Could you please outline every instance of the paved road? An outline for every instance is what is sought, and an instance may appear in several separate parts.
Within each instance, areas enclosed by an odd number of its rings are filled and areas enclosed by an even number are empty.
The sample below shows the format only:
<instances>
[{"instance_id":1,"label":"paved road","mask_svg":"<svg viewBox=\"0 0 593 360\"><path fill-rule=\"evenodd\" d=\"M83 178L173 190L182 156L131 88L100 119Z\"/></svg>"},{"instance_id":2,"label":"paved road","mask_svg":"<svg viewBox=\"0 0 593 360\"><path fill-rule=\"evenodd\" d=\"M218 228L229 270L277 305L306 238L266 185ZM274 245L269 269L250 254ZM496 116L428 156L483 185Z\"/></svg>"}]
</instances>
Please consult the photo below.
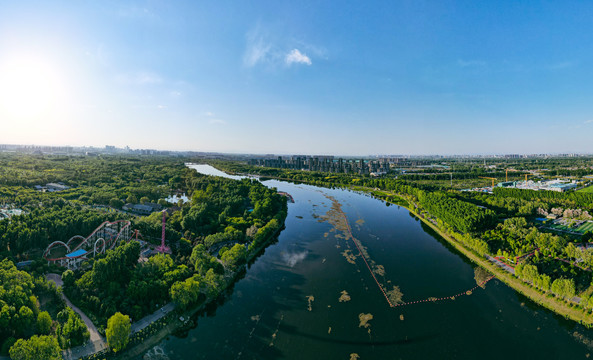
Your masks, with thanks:
<instances>
[{"instance_id":1,"label":"paved road","mask_svg":"<svg viewBox=\"0 0 593 360\"><path fill-rule=\"evenodd\" d=\"M173 303L170 303L159 309L153 313L133 323L131 327L131 333L133 334L139 331L168 314L169 312L173 311L175 307Z\"/></svg>"},{"instance_id":2,"label":"paved road","mask_svg":"<svg viewBox=\"0 0 593 360\"><path fill-rule=\"evenodd\" d=\"M90 334L90 339L86 344L68 350L64 350L63 354L65 359L77 359L83 356L89 355L104 349L108 346L103 338L99 333L97 329L90 319L81 310L71 303L69 299L63 294L61 294L67 305L80 315L88 329ZM47 274L46 277L48 281L52 281L58 286L64 285L59 274Z\"/></svg>"},{"instance_id":3,"label":"paved road","mask_svg":"<svg viewBox=\"0 0 593 360\"><path fill-rule=\"evenodd\" d=\"M78 308L69 301L69 299L62 294L62 298L65 300L66 304L81 316L89 331L90 335L90 339L86 344L73 348L65 350L63 352L64 359L69 360L79 359L80 358L100 351L107 348L107 344L104 338L100 335L92 321ZM175 306L173 303L169 303L151 314L132 324L131 329L131 333L133 334L145 328L153 322L158 320L174 310ZM59 274L47 274L46 279L53 282L58 286L64 285Z\"/></svg>"},{"instance_id":4,"label":"paved road","mask_svg":"<svg viewBox=\"0 0 593 360\"><path fill-rule=\"evenodd\" d=\"M485 255L488 260L500 268L514 275L515 274L515 270L514 269L503 262L490 256L486 254L487 255Z\"/></svg>"}]
</instances>

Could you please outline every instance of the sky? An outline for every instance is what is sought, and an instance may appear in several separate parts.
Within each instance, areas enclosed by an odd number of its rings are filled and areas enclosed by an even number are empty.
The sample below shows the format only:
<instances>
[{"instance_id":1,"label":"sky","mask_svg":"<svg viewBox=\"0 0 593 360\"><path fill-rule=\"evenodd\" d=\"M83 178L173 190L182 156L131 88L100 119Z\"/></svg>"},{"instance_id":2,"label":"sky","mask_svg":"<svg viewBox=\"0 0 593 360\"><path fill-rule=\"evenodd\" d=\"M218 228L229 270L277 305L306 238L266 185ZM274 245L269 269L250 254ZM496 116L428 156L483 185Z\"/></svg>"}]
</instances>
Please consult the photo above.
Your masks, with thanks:
<instances>
[{"instance_id":1,"label":"sky","mask_svg":"<svg viewBox=\"0 0 593 360\"><path fill-rule=\"evenodd\" d=\"M0 0L0 143L85 146L114 145L120 147L246 153L362 155L397 154L593 153L593 3L584 1L321 1L85 1L21 1Z\"/></svg>"}]
</instances>

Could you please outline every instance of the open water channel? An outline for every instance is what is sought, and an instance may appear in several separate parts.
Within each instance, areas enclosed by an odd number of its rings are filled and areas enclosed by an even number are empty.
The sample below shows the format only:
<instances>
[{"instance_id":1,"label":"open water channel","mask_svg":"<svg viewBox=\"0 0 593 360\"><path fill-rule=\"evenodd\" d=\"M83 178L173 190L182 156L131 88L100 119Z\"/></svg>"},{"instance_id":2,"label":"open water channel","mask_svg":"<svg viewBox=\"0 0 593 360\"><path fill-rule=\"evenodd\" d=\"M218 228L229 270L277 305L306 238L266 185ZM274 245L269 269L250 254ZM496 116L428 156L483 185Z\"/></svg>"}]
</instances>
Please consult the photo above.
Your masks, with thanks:
<instances>
[{"instance_id":1,"label":"open water channel","mask_svg":"<svg viewBox=\"0 0 593 360\"><path fill-rule=\"evenodd\" d=\"M196 327L185 333L171 336L145 355L143 359L362 359L587 359L593 352L593 332L564 319L537 305L495 279L467 294L466 290L476 288L475 267L403 207L393 206L359 193L270 180L263 184L291 194L296 203L289 203L285 229L280 233L277 243L270 246L248 269L244 278L238 281L225 300L198 317ZM376 282L390 290L397 286L404 302L461 295L451 299L391 307ZM197 171L212 175L228 176L209 166L192 165ZM355 240L367 250L364 260L357 249ZM353 238L344 231L344 216L348 221Z\"/></svg>"}]
</instances>

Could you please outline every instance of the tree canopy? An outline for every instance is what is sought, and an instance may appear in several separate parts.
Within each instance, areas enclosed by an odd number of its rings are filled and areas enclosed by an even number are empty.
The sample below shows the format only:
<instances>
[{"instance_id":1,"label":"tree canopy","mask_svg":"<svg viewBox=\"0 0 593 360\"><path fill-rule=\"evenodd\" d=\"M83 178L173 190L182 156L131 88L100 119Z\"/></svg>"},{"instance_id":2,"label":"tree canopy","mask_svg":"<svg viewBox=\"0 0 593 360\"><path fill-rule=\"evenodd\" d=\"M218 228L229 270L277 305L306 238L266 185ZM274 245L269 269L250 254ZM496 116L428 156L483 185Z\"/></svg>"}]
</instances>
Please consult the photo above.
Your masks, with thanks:
<instances>
[{"instance_id":1,"label":"tree canopy","mask_svg":"<svg viewBox=\"0 0 593 360\"><path fill-rule=\"evenodd\" d=\"M35 335L28 339L19 339L10 349L10 357L14 360L37 360L41 359L48 360L61 360L62 356L60 347L55 337L49 336L39 336Z\"/></svg>"},{"instance_id":2,"label":"tree canopy","mask_svg":"<svg viewBox=\"0 0 593 360\"><path fill-rule=\"evenodd\" d=\"M130 332L131 328L131 324L129 316L117 312L109 318L107 325L106 334L108 344L111 349L115 352L123 350L127 345L129 341Z\"/></svg>"}]
</instances>

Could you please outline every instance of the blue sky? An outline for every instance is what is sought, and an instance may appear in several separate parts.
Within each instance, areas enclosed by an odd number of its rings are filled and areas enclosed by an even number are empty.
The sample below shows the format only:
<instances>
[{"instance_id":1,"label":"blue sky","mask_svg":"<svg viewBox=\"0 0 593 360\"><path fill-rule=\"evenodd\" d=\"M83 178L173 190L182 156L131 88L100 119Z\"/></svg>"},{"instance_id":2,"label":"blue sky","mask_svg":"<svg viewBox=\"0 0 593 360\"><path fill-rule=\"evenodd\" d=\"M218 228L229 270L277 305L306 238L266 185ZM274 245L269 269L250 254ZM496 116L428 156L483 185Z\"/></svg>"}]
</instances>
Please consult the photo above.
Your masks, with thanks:
<instances>
[{"instance_id":1,"label":"blue sky","mask_svg":"<svg viewBox=\"0 0 593 360\"><path fill-rule=\"evenodd\" d=\"M411 1L252 1L74 1L2 1L0 9L0 143L65 144L227 152L358 155L377 154L463 154L593 152L593 3L586 2L552 1Z\"/></svg>"}]
</instances>

